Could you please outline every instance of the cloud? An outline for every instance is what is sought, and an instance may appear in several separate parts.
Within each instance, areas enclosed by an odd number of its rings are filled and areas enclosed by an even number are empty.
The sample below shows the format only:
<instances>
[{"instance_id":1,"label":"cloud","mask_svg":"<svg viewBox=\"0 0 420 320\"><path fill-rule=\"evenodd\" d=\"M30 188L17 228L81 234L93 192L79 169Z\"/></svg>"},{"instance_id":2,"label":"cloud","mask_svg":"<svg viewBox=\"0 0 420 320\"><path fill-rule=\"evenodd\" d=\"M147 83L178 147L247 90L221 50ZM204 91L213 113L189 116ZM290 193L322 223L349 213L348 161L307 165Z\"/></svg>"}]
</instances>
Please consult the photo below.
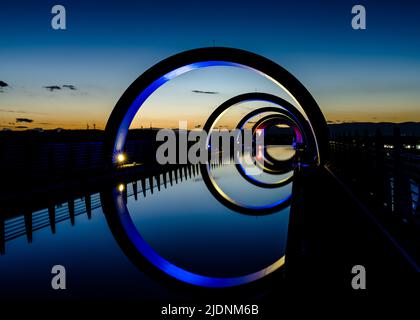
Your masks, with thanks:
<instances>
[{"instance_id":1,"label":"cloud","mask_svg":"<svg viewBox=\"0 0 420 320\"><path fill-rule=\"evenodd\" d=\"M32 119L24 118L16 118L16 123L32 123L33 121Z\"/></svg>"},{"instance_id":2,"label":"cloud","mask_svg":"<svg viewBox=\"0 0 420 320\"><path fill-rule=\"evenodd\" d=\"M5 82L0 80L0 92L4 92L3 89L4 88L9 87L9 85Z\"/></svg>"},{"instance_id":3,"label":"cloud","mask_svg":"<svg viewBox=\"0 0 420 320\"><path fill-rule=\"evenodd\" d=\"M208 91L196 90L192 90L193 93L205 94L209 94L213 95L214 94L218 94L218 92L214 91Z\"/></svg>"},{"instance_id":4,"label":"cloud","mask_svg":"<svg viewBox=\"0 0 420 320\"><path fill-rule=\"evenodd\" d=\"M51 92L55 90L67 89L75 91L76 90L78 90L76 86L70 84L67 84L63 85L55 85L45 86L43 87Z\"/></svg>"},{"instance_id":5,"label":"cloud","mask_svg":"<svg viewBox=\"0 0 420 320\"><path fill-rule=\"evenodd\" d=\"M44 86L44 88L52 92L52 91L57 90L61 90L61 87L56 85L51 85L53 86Z\"/></svg>"},{"instance_id":6,"label":"cloud","mask_svg":"<svg viewBox=\"0 0 420 320\"><path fill-rule=\"evenodd\" d=\"M62 88L66 88L72 90L77 90L77 88L73 85L62 85Z\"/></svg>"},{"instance_id":7,"label":"cloud","mask_svg":"<svg viewBox=\"0 0 420 320\"><path fill-rule=\"evenodd\" d=\"M16 129L26 129L29 127L25 126L15 126Z\"/></svg>"}]
</instances>

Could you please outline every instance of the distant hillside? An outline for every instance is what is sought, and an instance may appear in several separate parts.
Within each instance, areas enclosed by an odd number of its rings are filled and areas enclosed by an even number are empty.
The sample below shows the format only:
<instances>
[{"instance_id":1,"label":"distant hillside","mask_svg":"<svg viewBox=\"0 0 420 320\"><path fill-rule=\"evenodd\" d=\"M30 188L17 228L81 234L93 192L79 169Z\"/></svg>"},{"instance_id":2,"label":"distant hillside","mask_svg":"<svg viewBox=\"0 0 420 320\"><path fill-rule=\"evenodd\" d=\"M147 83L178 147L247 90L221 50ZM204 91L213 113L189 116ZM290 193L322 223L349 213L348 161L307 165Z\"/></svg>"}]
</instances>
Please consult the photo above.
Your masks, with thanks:
<instances>
[{"instance_id":1,"label":"distant hillside","mask_svg":"<svg viewBox=\"0 0 420 320\"><path fill-rule=\"evenodd\" d=\"M383 135L393 135L394 127L399 127L401 131L401 135L410 136L415 136L420 137L420 122L410 122L398 123L382 122L378 123L364 122L356 122L352 123L348 123L330 124L328 126L332 134L338 134L349 133L353 134L357 132L362 136L366 130L370 136L371 135L375 134L376 130L380 129Z\"/></svg>"}]
</instances>

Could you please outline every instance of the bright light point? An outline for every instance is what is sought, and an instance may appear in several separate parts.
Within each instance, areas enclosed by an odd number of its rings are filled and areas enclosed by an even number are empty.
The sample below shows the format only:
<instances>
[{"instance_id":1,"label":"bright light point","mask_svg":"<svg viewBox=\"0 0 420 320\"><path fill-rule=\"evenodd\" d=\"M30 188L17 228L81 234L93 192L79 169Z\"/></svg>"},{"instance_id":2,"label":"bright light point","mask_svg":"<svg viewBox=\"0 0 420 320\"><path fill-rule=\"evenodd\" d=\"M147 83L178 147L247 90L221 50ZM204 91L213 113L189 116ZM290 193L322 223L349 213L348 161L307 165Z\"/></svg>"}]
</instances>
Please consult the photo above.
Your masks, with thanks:
<instances>
[{"instance_id":1,"label":"bright light point","mask_svg":"<svg viewBox=\"0 0 420 320\"><path fill-rule=\"evenodd\" d=\"M259 137L262 133L262 129L257 129L257 133Z\"/></svg>"},{"instance_id":2,"label":"bright light point","mask_svg":"<svg viewBox=\"0 0 420 320\"><path fill-rule=\"evenodd\" d=\"M121 184L118 186L118 190L121 192L123 192L125 188L123 184Z\"/></svg>"},{"instance_id":3,"label":"bright light point","mask_svg":"<svg viewBox=\"0 0 420 320\"><path fill-rule=\"evenodd\" d=\"M257 160L261 160L263 157L262 150L262 146L259 146L258 149Z\"/></svg>"},{"instance_id":4,"label":"bright light point","mask_svg":"<svg viewBox=\"0 0 420 320\"><path fill-rule=\"evenodd\" d=\"M118 154L117 159L118 163L119 161L120 163L125 161L125 157L124 154L120 153L122 154Z\"/></svg>"}]
</instances>

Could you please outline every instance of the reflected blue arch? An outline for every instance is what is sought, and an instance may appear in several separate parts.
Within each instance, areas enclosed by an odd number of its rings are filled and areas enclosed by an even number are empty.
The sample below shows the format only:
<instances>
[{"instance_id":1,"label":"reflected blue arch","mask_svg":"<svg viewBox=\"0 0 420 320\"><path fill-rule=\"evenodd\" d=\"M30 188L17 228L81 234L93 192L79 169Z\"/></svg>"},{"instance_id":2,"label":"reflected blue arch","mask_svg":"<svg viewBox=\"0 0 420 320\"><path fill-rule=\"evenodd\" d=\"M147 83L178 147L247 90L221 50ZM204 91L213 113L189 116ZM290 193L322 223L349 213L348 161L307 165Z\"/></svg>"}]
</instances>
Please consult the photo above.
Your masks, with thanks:
<instances>
[{"instance_id":1,"label":"reflected blue arch","mask_svg":"<svg viewBox=\"0 0 420 320\"><path fill-rule=\"evenodd\" d=\"M117 216L120 223L129 239L141 255L149 261L152 265L168 275L176 279L189 284L202 287L215 288L221 288L237 286L249 283L260 279L275 271L285 264L285 259L284 255L269 266L251 274L235 277L213 277L205 276L191 272L177 266L161 256L153 249L141 235L137 229L129 213L122 194L116 187L112 192Z\"/></svg>"}]
</instances>

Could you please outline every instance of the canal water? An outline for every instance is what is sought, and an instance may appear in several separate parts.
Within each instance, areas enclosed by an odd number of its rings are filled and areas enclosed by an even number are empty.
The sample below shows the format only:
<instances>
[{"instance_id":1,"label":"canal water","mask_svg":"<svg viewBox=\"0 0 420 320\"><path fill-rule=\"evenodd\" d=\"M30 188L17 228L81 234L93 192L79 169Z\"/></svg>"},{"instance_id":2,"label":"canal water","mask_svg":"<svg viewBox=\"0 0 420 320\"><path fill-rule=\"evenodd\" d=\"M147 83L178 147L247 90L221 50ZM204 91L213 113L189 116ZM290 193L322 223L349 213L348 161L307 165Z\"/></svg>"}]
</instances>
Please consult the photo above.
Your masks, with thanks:
<instances>
[{"instance_id":1,"label":"canal water","mask_svg":"<svg viewBox=\"0 0 420 320\"><path fill-rule=\"evenodd\" d=\"M28 242L27 225L22 215L5 221L5 252L0 257L0 295L10 297L55 297L59 298L94 297L125 297L154 299L171 298L174 293L148 269L143 269L123 250L106 214L119 214L104 212L104 197L116 197L109 202L116 203L122 199L126 217L134 227L134 231L158 257L181 271L211 279L238 279L252 275L247 281L282 268L284 262L290 206L285 205L269 214L243 212L228 207L214 195L204 181L198 166L190 166L162 173L143 180L135 180L117 184L108 190L90 195L91 214L86 213L86 197L74 200L74 218L70 217L69 204L65 202L54 205L56 226L53 234L51 226L48 207L32 213L32 234ZM263 188L248 182L240 175L234 164L224 164L211 167L208 172L220 192L240 206L269 206L291 196L292 182L274 188ZM63 265L66 270L66 289L58 292L51 289L51 270L54 265ZM179 278L176 272L162 270L156 265L157 273L174 279ZM286 179L291 176L291 172L277 176L277 179ZM157 261L149 261L153 268Z\"/></svg>"}]
</instances>

